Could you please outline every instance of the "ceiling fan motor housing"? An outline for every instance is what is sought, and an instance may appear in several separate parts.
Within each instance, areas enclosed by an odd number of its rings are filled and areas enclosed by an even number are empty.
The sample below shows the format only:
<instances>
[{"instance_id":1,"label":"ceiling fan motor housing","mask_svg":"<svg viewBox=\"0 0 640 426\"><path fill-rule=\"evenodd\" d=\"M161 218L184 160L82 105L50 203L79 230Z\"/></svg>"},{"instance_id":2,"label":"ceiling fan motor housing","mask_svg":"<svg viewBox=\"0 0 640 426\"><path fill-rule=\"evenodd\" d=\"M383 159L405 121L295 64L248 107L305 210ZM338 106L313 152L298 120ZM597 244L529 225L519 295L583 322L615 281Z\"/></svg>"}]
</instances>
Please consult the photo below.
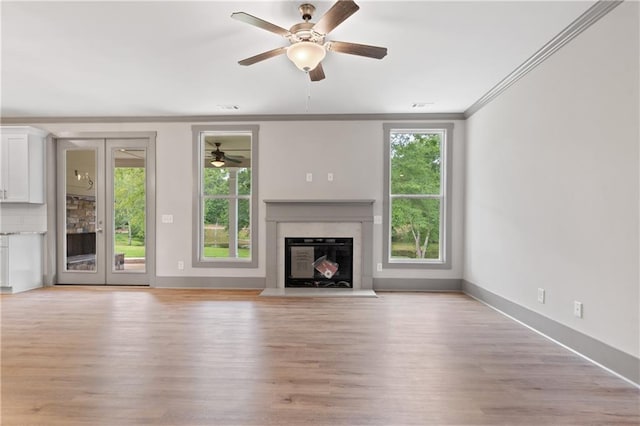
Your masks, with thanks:
<instances>
[{"instance_id":1,"label":"ceiling fan motor housing","mask_svg":"<svg viewBox=\"0 0 640 426\"><path fill-rule=\"evenodd\" d=\"M301 13L303 21L310 21L312 18L312 16L316 9L315 8L312 4L311 4L306 3L299 6L299 12Z\"/></svg>"},{"instance_id":2,"label":"ceiling fan motor housing","mask_svg":"<svg viewBox=\"0 0 640 426\"><path fill-rule=\"evenodd\" d=\"M313 42L319 44L323 44L324 40L324 35L317 32L313 30L314 23L309 22L294 24L290 29L291 37L290 35L289 39L291 43L296 43L302 41L308 41Z\"/></svg>"}]
</instances>

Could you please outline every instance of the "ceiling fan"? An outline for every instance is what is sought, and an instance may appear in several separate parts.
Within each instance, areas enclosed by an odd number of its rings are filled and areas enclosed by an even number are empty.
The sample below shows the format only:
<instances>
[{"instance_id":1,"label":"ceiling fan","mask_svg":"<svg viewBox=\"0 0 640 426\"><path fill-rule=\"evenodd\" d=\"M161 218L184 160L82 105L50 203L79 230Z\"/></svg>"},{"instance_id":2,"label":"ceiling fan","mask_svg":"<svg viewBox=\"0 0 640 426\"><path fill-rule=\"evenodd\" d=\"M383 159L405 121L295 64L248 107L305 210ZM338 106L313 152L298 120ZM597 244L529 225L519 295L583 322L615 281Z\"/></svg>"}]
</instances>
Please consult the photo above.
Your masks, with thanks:
<instances>
[{"instance_id":1,"label":"ceiling fan","mask_svg":"<svg viewBox=\"0 0 640 426\"><path fill-rule=\"evenodd\" d=\"M220 150L221 142L215 142L216 150L211 152L212 159L210 163L216 167L221 167L225 165L227 161L238 164L242 163L242 159L245 157L235 156L230 156L225 154L225 152Z\"/></svg>"},{"instance_id":2,"label":"ceiling fan","mask_svg":"<svg viewBox=\"0 0 640 426\"><path fill-rule=\"evenodd\" d=\"M382 47L337 41L328 41L324 39L331 31L357 11L360 7L352 0L338 0L320 19L317 23L310 22L316 7L307 3L300 5L299 10L304 22L295 24L288 30L243 12L236 12L231 15L232 18L255 26L282 36L289 40L290 45L267 51L240 61L239 64L247 66L286 53L289 59L301 70L308 73L311 81L319 81L325 78L321 61L325 58L326 50L378 59L382 59L387 53L387 49Z\"/></svg>"}]
</instances>

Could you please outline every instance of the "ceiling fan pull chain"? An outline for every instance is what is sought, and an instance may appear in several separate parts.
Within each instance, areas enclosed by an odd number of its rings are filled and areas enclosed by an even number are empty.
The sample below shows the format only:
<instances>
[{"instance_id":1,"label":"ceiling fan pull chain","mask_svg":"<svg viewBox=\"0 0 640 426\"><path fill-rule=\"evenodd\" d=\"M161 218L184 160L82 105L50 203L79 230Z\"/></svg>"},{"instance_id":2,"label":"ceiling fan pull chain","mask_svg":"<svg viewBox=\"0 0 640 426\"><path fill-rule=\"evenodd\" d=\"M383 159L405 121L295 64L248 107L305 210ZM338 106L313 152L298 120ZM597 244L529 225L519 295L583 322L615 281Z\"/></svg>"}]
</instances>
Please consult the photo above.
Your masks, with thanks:
<instances>
[{"instance_id":1,"label":"ceiling fan pull chain","mask_svg":"<svg viewBox=\"0 0 640 426\"><path fill-rule=\"evenodd\" d=\"M309 79L307 79L307 89L306 108L306 112L310 112L309 111L311 96L311 80Z\"/></svg>"}]
</instances>

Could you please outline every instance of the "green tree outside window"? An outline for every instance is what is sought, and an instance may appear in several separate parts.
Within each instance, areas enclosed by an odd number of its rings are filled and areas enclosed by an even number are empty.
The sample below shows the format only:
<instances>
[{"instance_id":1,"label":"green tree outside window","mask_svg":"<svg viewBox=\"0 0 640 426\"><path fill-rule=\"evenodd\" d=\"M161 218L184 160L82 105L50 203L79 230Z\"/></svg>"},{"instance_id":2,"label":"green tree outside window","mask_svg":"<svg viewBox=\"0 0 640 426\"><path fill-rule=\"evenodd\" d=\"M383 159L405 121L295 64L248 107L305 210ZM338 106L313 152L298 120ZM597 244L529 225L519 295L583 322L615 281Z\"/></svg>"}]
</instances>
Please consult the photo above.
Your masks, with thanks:
<instances>
[{"instance_id":1,"label":"green tree outside window","mask_svg":"<svg viewBox=\"0 0 640 426\"><path fill-rule=\"evenodd\" d=\"M392 132L390 136L391 150L391 257L398 259L438 259L440 255L440 225L442 197L442 138L440 133L414 133Z\"/></svg>"}]
</instances>

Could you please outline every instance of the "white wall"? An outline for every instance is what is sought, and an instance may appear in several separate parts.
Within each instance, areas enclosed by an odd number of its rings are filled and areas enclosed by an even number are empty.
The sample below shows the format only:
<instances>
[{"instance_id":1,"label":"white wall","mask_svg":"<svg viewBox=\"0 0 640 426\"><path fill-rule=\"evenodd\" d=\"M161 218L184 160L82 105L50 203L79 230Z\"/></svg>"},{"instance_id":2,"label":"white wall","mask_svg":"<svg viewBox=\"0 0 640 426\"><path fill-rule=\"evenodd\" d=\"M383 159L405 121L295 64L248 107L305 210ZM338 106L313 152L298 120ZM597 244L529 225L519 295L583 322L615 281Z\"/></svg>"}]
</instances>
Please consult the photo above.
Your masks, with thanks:
<instances>
[{"instance_id":1,"label":"white wall","mask_svg":"<svg viewBox=\"0 0 640 426\"><path fill-rule=\"evenodd\" d=\"M638 2L625 2L583 33L473 116L467 122L467 147L464 279L501 296L635 356L640 355L639 277L639 113ZM572 316L573 300L584 303L584 319ZM547 302L543 305L536 302L537 287L546 288Z\"/></svg>"},{"instance_id":2,"label":"white wall","mask_svg":"<svg viewBox=\"0 0 640 426\"><path fill-rule=\"evenodd\" d=\"M204 123L99 123L85 124L75 123L39 124L35 125L60 136L76 132L157 131L156 158L157 276L222 277L238 276L249 277L265 277L265 254L264 199L375 199L374 209L375 215L382 215L383 167L383 126L381 121L267 121L250 123L259 125L259 195L261 202L259 208L259 269L213 269L191 268L192 232L192 182L193 154L191 125ZM393 278L447 278L460 279L462 275L463 209L464 121L454 121L453 269L432 271L400 270L374 271L374 277ZM374 225L374 264L382 260L382 225ZM171 224L160 223L162 214L172 214L175 221ZM314 174L314 181L308 184L304 177L308 171ZM177 270L178 260L185 260L185 271ZM334 182L327 182L327 172L334 173Z\"/></svg>"}]
</instances>

